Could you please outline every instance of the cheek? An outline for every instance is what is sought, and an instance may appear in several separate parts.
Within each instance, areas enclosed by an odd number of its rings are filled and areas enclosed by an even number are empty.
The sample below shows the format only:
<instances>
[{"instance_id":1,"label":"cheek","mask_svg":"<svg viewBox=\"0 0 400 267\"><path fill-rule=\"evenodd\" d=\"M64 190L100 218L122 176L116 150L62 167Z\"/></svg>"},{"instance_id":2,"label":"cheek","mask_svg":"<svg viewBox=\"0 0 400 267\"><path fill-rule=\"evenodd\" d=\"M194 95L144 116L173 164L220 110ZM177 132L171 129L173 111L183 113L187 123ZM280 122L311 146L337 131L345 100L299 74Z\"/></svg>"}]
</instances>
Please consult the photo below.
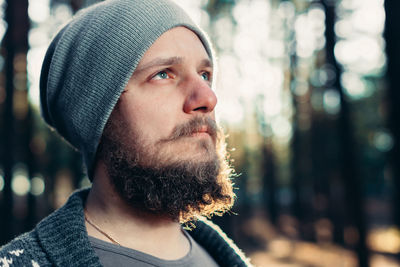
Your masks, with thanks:
<instances>
[{"instance_id":1,"label":"cheek","mask_svg":"<svg viewBox=\"0 0 400 267\"><path fill-rule=\"evenodd\" d=\"M146 101L138 103L130 103L129 105L125 105L125 107L122 111L122 115L126 120L127 125L128 125L144 139L143 141L147 140L152 141L168 137L177 123L178 115L177 108L173 109L171 103L166 103L165 101L154 104L150 105L150 99L149 102L145 103Z\"/></svg>"}]
</instances>

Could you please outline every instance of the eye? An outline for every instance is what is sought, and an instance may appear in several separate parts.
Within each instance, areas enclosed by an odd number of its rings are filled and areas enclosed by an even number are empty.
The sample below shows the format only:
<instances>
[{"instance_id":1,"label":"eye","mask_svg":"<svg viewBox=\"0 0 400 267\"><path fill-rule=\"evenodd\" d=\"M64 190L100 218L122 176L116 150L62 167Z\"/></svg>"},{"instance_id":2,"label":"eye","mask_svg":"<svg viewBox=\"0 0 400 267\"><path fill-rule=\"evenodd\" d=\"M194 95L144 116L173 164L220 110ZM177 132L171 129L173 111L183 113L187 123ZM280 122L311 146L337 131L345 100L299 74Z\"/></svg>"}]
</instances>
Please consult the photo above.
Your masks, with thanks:
<instances>
[{"instance_id":1,"label":"eye","mask_svg":"<svg viewBox=\"0 0 400 267\"><path fill-rule=\"evenodd\" d=\"M166 70L163 70L154 75L151 79L154 80L162 80L166 79L173 78L173 76L170 72Z\"/></svg>"},{"instance_id":2,"label":"eye","mask_svg":"<svg viewBox=\"0 0 400 267\"><path fill-rule=\"evenodd\" d=\"M211 77L211 73L209 72L202 72L201 75L202 79L206 81L210 81Z\"/></svg>"}]
</instances>

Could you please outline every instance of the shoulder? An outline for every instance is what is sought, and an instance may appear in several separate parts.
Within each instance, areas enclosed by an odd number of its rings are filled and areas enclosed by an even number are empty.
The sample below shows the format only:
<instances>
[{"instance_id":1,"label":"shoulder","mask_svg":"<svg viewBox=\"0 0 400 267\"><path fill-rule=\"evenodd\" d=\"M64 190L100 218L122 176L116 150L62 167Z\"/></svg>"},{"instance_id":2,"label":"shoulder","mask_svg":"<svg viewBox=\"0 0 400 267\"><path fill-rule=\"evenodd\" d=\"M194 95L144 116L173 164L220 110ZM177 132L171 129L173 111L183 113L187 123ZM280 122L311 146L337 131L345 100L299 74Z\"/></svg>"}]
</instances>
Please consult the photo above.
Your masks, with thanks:
<instances>
[{"instance_id":1,"label":"shoulder","mask_svg":"<svg viewBox=\"0 0 400 267\"><path fill-rule=\"evenodd\" d=\"M30 266L35 267L42 266L46 266L44 259L45 255L40 246L36 237L36 231L32 231L21 235L17 237L4 246L0 247L0 266L4 267L23 266Z\"/></svg>"},{"instance_id":2,"label":"shoulder","mask_svg":"<svg viewBox=\"0 0 400 267\"><path fill-rule=\"evenodd\" d=\"M82 190L72 194L64 206L49 215L37 224L34 230L16 238L4 246L0 248L0 267L29 266L35 267L40 266L100 266L99 260L92 248L88 239L84 221L83 206L84 198L88 191Z\"/></svg>"},{"instance_id":3,"label":"shoulder","mask_svg":"<svg viewBox=\"0 0 400 267\"><path fill-rule=\"evenodd\" d=\"M190 224L192 229L189 233L202 247L206 249L215 260L222 266L238 266L243 267L248 266L252 266L249 259L245 255L227 235L222 231L220 227L205 218L201 217L196 221Z\"/></svg>"}]
</instances>

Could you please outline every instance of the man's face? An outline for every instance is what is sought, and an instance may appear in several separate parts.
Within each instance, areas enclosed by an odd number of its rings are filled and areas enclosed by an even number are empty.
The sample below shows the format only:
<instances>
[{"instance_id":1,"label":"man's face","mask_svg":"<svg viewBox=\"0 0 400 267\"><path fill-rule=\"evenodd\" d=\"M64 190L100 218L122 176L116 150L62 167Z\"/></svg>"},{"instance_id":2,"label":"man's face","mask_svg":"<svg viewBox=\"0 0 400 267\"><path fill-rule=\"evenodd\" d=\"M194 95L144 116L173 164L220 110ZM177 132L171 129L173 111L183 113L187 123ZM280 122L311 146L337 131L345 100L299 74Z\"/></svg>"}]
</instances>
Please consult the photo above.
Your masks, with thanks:
<instances>
[{"instance_id":1,"label":"man's face","mask_svg":"<svg viewBox=\"0 0 400 267\"><path fill-rule=\"evenodd\" d=\"M144 55L121 96L106 125L98 151L98 156L105 164L112 183L121 197L135 208L168 217L174 220L186 221L198 215L210 215L215 212L228 210L233 203L232 185L229 176L231 170L226 160L223 134L215 124L214 109L217 101L214 92L210 89L213 69L209 58L199 38L191 31L181 26L168 31L159 38Z\"/></svg>"},{"instance_id":2,"label":"man's face","mask_svg":"<svg viewBox=\"0 0 400 267\"><path fill-rule=\"evenodd\" d=\"M195 131L181 138L179 134L179 126L186 123L195 118L214 121L214 108L217 102L216 96L211 88L211 81L213 73L213 68L206 50L197 36L191 31L183 27L177 27L163 34L150 48L143 57L120 98L118 109L121 118L126 126L126 138L130 138L128 133L140 130L136 136L147 150L158 154L161 161L172 162L184 160L205 161L215 157L215 130L208 124L197 125ZM144 158L140 163L145 165L148 160Z\"/></svg>"}]
</instances>

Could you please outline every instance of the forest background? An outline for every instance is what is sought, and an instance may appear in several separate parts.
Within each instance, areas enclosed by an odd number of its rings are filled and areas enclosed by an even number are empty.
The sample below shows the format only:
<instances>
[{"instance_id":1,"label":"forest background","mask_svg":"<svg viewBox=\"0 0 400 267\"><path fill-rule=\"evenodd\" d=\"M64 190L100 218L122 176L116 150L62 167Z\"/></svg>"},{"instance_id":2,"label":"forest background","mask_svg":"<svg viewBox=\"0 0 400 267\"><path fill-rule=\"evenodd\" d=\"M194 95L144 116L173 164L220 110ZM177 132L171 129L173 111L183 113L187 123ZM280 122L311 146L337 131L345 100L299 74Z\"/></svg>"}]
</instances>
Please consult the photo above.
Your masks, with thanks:
<instances>
[{"instance_id":1,"label":"forest background","mask_svg":"<svg viewBox=\"0 0 400 267\"><path fill-rule=\"evenodd\" d=\"M400 197L400 81L399 64L400 2L395 0L177 0L210 35L218 54L219 70L216 92L219 98L218 119L229 135L227 144L238 175L235 179L237 199L233 214L213 218L244 250L257 266L361 266L400 266ZM0 0L0 244L4 244L17 235L33 228L38 221L63 204L73 190L90 185L81 165L80 156L47 127L40 117L39 98L39 81L41 65L47 46L55 32L80 9L96 2L92 0Z\"/></svg>"}]
</instances>

